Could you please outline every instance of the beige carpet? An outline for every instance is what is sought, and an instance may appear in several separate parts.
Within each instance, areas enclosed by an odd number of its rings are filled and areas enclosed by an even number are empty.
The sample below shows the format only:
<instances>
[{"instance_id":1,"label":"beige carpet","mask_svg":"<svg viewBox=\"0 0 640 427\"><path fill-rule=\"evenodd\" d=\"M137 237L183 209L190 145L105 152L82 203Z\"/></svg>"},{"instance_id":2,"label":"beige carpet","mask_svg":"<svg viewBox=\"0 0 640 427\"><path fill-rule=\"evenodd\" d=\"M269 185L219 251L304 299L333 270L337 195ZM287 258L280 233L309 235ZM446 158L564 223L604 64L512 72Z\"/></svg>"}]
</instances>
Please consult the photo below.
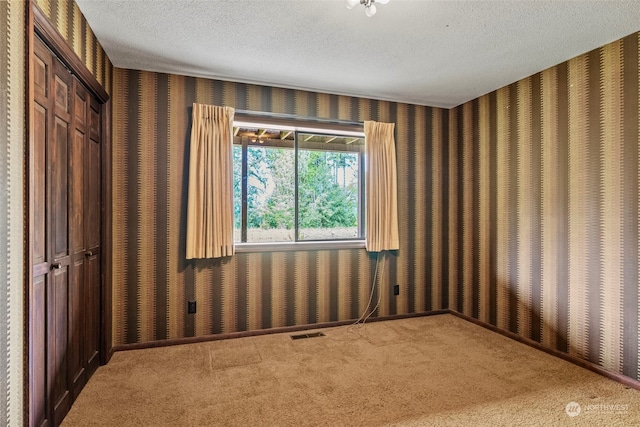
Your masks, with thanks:
<instances>
[{"instance_id":1,"label":"beige carpet","mask_svg":"<svg viewBox=\"0 0 640 427\"><path fill-rule=\"evenodd\" d=\"M433 316L372 323L358 329L346 327L323 329L325 337L291 340L289 333L116 353L109 364L98 369L81 394L65 420L62 426L313 426L511 426L520 425L623 426L640 425L640 392L450 315ZM571 402L579 403L580 413L574 408L573 417L567 416L566 407Z\"/></svg>"}]
</instances>

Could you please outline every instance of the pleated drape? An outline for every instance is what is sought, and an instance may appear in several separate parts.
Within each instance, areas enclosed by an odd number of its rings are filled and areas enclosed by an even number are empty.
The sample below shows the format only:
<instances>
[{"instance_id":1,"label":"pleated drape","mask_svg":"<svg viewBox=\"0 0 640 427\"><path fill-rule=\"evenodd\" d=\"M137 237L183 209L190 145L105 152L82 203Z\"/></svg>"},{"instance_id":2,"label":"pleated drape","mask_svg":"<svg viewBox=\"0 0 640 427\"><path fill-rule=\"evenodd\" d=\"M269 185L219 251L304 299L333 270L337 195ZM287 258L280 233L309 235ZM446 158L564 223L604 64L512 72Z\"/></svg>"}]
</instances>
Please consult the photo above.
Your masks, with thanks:
<instances>
[{"instance_id":1,"label":"pleated drape","mask_svg":"<svg viewBox=\"0 0 640 427\"><path fill-rule=\"evenodd\" d=\"M186 258L216 258L234 255L233 233L233 166L232 162L234 109L230 107L222 107L199 104L193 104L193 118L190 147L188 202L187 215Z\"/></svg>"},{"instance_id":2,"label":"pleated drape","mask_svg":"<svg viewBox=\"0 0 640 427\"><path fill-rule=\"evenodd\" d=\"M365 137L365 164L366 210L366 249L371 252L379 252L385 250L394 250L399 249L399 241L397 203L397 176L396 155L394 133L395 123L380 123L372 121L365 121L364 125Z\"/></svg>"}]
</instances>

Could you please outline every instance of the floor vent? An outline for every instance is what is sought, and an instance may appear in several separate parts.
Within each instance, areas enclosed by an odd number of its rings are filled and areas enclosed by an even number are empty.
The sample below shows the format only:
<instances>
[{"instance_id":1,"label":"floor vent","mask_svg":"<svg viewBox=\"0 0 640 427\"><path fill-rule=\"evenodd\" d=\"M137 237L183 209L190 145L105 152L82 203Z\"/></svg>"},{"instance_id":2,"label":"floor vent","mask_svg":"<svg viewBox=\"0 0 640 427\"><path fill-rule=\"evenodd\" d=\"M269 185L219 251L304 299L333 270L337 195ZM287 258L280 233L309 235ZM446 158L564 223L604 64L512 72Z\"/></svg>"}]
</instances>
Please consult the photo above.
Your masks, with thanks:
<instances>
[{"instance_id":1,"label":"floor vent","mask_svg":"<svg viewBox=\"0 0 640 427\"><path fill-rule=\"evenodd\" d=\"M326 335L322 332L314 332L310 333L307 333L295 335L290 336L292 340L295 340L308 338L321 337L325 336Z\"/></svg>"}]
</instances>

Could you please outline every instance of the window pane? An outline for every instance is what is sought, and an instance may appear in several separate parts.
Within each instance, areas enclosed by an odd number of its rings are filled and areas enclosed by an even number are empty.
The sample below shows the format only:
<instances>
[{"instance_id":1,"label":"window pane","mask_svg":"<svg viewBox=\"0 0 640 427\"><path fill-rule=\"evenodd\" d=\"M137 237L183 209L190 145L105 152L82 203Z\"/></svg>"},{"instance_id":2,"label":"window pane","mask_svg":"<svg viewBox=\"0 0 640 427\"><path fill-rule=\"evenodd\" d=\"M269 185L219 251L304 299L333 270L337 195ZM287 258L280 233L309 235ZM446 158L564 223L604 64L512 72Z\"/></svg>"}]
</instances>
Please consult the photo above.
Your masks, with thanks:
<instances>
[{"instance_id":1,"label":"window pane","mask_svg":"<svg viewBox=\"0 0 640 427\"><path fill-rule=\"evenodd\" d=\"M294 153L292 149L271 147L249 146L247 153L247 163L248 167L247 178L247 242L273 242L294 241L294 211L295 207L294 176Z\"/></svg>"},{"instance_id":2,"label":"window pane","mask_svg":"<svg viewBox=\"0 0 640 427\"><path fill-rule=\"evenodd\" d=\"M241 241L242 216L242 146L238 145L233 145L233 177L234 199L234 241L239 242Z\"/></svg>"},{"instance_id":3,"label":"window pane","mask_svg":"<svg viewBox=\"0 0 640 427\"><path fill-rule=\"evenodd\" d=\"M286 242L320 240L363 239L362 208L363 199L362 168L364 137L355 133L335 134L305 130L296 132L293 127L280 128L253 123L234 127L234 238L240 243L244 234L246 243ZM243 229L242 211L246 212L246 229ZM246 200L241 196L244 188ZM296 146L298 155L296 160Z\"/></svg>"},{"instance_id":4,"label":"window pane","mask_svg":"<svg viewBox=\"0 0 640 427\"><path fill-rule=\"evenodd\" d=\"M359 153L361 147L358 143L359 139L319 135L299 134L298 165L299 181L299 240L325 240L358 238L359 176ZM357 143L347 147L347 142Z\"/></svg>"}]
</instances>

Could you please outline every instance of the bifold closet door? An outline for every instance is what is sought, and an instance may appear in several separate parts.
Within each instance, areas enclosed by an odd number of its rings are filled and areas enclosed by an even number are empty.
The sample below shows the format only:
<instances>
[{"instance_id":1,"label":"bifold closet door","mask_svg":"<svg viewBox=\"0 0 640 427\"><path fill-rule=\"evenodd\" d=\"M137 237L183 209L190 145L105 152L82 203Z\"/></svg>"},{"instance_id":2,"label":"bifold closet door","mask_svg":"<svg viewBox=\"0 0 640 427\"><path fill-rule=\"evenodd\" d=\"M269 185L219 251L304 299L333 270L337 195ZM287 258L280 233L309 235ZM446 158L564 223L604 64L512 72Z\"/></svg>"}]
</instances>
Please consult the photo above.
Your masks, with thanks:
<instances>
[{"instance_id":1,"label":"bifold closet door","mask_svg":"<svg viewBox=\"0 0 640 427\"><path fill-rule=\"evenodd\" d=\"M100 104L92 98L81 83L74 78L74 94L73 135L70 146L70 181L69 186L70 202L71 276L70 299L70 366L74 400L99 363L100 321L100 251L101 215Z\"/></svg>"},{"instance_id":2,"label":"bifold closet door","mask_svg":"<svg viewBox=\"0 0 640 427\"><path fill-rule=\"evenodd\" d=\"M70 267L68 207L69 140L71 133L71 96L73 81L71 74L51 53L42 43L35 41L34 111L33 182L34 205L33 286L31 297L32 311L31 327L33 351L32 355L37 374L32 380L33 392L37 394L36 419L41 424L58 424L69 410L71 403L68 366L69 318L69 299Z\"/></svg>"},{"instance_id":3,"label":"bifold closet door","mask_svg":"<svg viewBox=\"0 0 640 427\"><path fill-rule=\"evenodd\" d=\"M90 97L87 112L89 121L88 138L86 142L84 176L86 188L84 203L85 210L84 215L85 252L86 266L85 274L84 299L85 312L84 319L84 344L83 361L90 377L98 367L100 362L101 323L101 290L102 276L101 272L102 258L102 246L101 242L102 230L102 143L101 139L102 131L101 126L102 122L101 105L94 97Z\"/></svg>"},{"instance_id":4,"label":"bifold closet door","mask_svg":"<svg viewBox=\"0 0 640 427\"><path fill-rule=\"evenodd\" d=\"M32 241L33 277L30 295L29 341L30 345L30 419L34 425L59 425L83 387L99 364L100 323L101 259L101 106L39 38L34 37L33 71L34 102L32 140L30 147L30 192L33 218L31 228Z\"/></svg>"}]
</instances>

